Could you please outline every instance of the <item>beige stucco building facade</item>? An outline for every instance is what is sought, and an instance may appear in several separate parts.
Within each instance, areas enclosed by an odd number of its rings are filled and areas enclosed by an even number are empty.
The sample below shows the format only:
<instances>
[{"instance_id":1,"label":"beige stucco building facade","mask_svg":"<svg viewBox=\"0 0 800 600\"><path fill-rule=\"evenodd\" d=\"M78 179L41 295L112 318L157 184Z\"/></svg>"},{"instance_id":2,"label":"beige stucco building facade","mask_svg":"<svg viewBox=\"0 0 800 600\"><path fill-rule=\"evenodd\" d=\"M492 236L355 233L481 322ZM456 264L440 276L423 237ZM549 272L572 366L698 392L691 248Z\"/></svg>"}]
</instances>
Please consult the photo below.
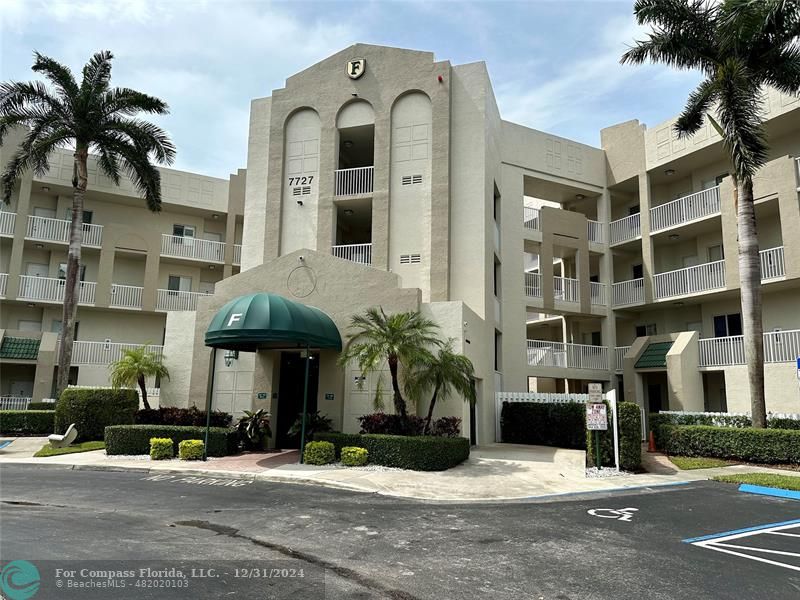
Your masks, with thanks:
<instances>
[{"instance_id":1,"label":"beige stucco building facade","mask_svg":"<svg viewBox=\"0 0 800 600\"><path fill-rule=\"evenodd\" d=\"M438 321L442 335L474 361L480 399L474 410L456 398L437 406L437 414L462 417L464 434L479 442L494 441L496 391L585 392L588 382L599 382L648 409L748 411L738 289L736 226L728 168L719 138L708 127L690 140L677 140L668 122L649 128L633 120L602 130L597 148L502 120L484 63L453 65L424 52L358 44L286 79L285 87L251 103L247 168L227 181L165 170L165 212L149 216L129 191L94 182L86 210L95 210L103 240L86 248L86 281L96 281L95 295L79 309L80 341L161 344L173 377L161 383L161 404L202 405L210 393L217 408L236 412L254 407L269 409L277 423L287 423L296 407L297 351L244 353L226 363L220 352L214 366L202 337L215 312L233 297L259 291L275 293L320 309L331 317L346 340L349 318L373 305L389 311L419 310ZM796 155L800 155L800 102L770 91L767 97L771 157L754 184L762 261L768 411L800 413L800 397L794 361L800 350L800 211ZM68 202L69 179L55 166L51 176L23 181L10 212L17 218L2 240L0 271L6 274L0 325L7 333L40 325L39 334L49 331L59 307L29 298L27 264L46 265L53 278L66 246L29 235L36 207L54 210L56 220ZM344 431L358 430L357 417L371 411L378 379L337 367L335 351L314 353L314 404ZM123 286L142 289L138 307L120 307L115 299ZM78 365L78 383L102 381L104 365ZM4 375L2 394L14 392ZM186 226L194 228L187 248Z\"/></svg>"}]
</instances>

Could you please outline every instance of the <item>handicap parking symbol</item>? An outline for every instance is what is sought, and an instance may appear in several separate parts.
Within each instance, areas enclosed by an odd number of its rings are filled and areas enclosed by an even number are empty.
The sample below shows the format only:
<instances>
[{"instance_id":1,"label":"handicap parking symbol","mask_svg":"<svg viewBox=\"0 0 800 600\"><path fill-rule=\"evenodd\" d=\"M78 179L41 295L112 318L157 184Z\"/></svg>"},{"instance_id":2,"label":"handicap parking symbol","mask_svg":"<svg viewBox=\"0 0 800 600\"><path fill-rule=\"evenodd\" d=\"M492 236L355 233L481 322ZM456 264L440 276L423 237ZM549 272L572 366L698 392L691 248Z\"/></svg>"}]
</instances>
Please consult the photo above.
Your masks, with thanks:
<instances>
[{"instance_id":1,"label":"handicap parking symbol","mask_svg":"<svg viewBox=\"0 0 800 600\"><path fill-rule=\"evenodd\" d=\"M597 508L588 510L587 513L592 516L609 519L613 519L621 521L631 521L634 513L639 509L630 507L629 508L617 509Z\"/></svg>"}]
</instances>

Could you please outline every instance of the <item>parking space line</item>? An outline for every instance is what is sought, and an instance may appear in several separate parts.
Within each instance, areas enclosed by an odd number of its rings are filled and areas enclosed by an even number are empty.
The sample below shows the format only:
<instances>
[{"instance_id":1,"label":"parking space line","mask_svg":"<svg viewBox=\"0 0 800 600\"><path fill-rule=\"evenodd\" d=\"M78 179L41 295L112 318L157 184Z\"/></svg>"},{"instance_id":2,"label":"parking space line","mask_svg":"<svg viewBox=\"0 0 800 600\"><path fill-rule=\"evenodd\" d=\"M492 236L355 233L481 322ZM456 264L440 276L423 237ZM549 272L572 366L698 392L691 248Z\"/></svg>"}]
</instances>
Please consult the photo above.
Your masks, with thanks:
<instances>
[{"instance_id":1,"label":"parking space line","mask_svg":"<svg viewBox=\"0 0 800 600\"><path fill-rule=\"evenodd\" d=\"M776 530L785 526L789 528L794 525L800 524L800 519L795 519L793 520L761 525L702 536L682 540L683 542L692 544L698 542L718 538L767 529L772 529Z\"/></svg>"},{"instance_id":2,"label":"parking space line","mask_svg":"<svg viewBox=\"0 0 800 600\"><path fill-rule=\"evenodd\" d=\"M785 530L795 530L800 532L800 519L779 523L759 526L706 536L684 540L684 542L703 548L785 568L796 571L800 571L800 565L770 559L760 555L766 554L778 557L783 556L789 560L800 559L800 546L796 552L775 549L741 545L738 543L729 543L735 541L753 540L758 536L764 536L765 540L770 535L781 535L793 538L800 538L800 534L787 531Z\"/></svg>"}]
</instances>

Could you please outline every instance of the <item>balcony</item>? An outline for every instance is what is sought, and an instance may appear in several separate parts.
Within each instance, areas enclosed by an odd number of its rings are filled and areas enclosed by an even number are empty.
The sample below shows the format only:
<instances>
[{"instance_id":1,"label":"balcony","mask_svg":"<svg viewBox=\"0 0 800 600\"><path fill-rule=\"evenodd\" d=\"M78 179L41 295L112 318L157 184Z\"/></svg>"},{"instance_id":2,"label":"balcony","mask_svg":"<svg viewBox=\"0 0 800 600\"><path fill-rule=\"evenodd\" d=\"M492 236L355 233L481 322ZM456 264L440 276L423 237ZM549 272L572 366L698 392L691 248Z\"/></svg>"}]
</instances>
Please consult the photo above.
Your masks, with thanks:
<instances>
[{"instance_id":1,"label":"balcony","mask_svg":"<svg viewBox=\"0 0 800 600\"><path fill-rule=\"evenodd\" d=\"M723 366L730 366L746 364L743 335L703 339L699 340L700 357L699 362L701 367ZM794 362L800 354L800 330L781 331L769 332L763 335L764 351L764 363Z\"/></svg>"},{"instance_id":2,"label":"balcony","mask_svg":"<svg viewBox=\"0 0 800 600\"><path fill-rule=\"evenodd\" d=\"M0 297L5 297L7 288L8 277L8 273L0 273Z\"/></svg>"},{"instance_id":3,"label":"balcony","mask_svg":"<svg viewBox=\"0 0 800 600\"><path fill-rule=\"evenodd\" d=\"M610 241L611 245L619 244L636 239L641 237L641 215L638 213L610 222Z\"/></svg>"},{"instance_id":4,"label":"balcony","mask_svg":"<svg viewBox=\"0 0 800 600\"><path fill-rule=\"evenodd\" d=\"M14 234L16 218L16 213L3 211L0 211L0 236L13 236Z\"/></svg>"},{"instance_id":5,"label":"balcony","mask_svg":"<svg viewBox=\"0 0 800 600\"><path fill-rule=\"evenodd\" d=\"M242 244L234 244L233 249L233 258L232 265L241 265Z\"/></svg>"},{"instance_id":6,"label":"balcony","mask_svg":"<svg viewBox=\"0 0 800 600\"><path fill-rule=\"evenodd\" d=\"M225 246L224 242L206 240L190 237L177 236L166 234L162 234L161 256L175 258L179 258L207 262L224 263L224 254Z\"/></svg>"},{"instance_id":7,"label":"balcony","mask_svg":"<svg viewBox=\"0 0 800 600\"><path fill-rule=\"evenodd\" d=\"M143 287L117 284L112 284L111 289L111 293L110 306L115 308L138 309L142 309L142 303Z\"/></svg>"},{"instance_id":8,"label":"balcony","mask_svg":"<svg viewBox=\"0 0 800 600\"><path fill-rule=\"evenodd\" d=\"M64 303L65 279L21 275L18 299L32 301ZM96 282L80 281L78 292L78 304L91 305L95 304Z\"/></svg>"},{"instance_id":9,"label":"balcony","mask_svg":"<svg viewBox=\"0 0 800 600\"><path fill-rule=\"evenodd\" d=\"M530 366L567 368L576 369L608 370L608 348L604 346L597 346L537 340L527 340L527 348L528 362Z\"/></svg>"},{"instance_id":10,"label":"balcony","mask_svg":"<svg viewBox=\"0 0 800 600\"><path fill-rule=\"evenodd\" d=\"M356 263L366 265L371 265L371 255L372 243L364 244L337 245L331 247L333 256Z\"/></svg>"},{"instance_id":11,"label":"balcony","mask_svg":"<svg viewBox=\"0 0 800 600\"><path fill-rule=\"evenodd\" d=\"M537 208L525 206L523 208L523 221L525 229L536 230L540 230L540 210Z\"/></svg>"},{"instance_id":12,"label":"balcony","mask_svg":"<svg viewBox=\"0 0 800 600\"><path fill-rule=\"evenodd\" d=\"M773 279L781 278L785 276L784 248L781 246L770 249L760 251L761 277L762 281L767 281Z\"/></svg>"},{"instance_id":13,"label":"balcony","mask_svg":"<svg viewBox=\"0 0 800 600\"><path fill-rule=\"evenodd\" d=\"M720 212L720 204L719 185L696 193L691 194L670 202L654 207L650 209L651 232L655 232L687 223L691 221L698 220Z\"/></svg>"},{"instance_id":14,"label":"balcony","mask_svg":"<svg viewBox=\"0 0 800 600\"><path fill-rule=\"evenodd\" d=\"M620 347L615 347L615 368L616 372L622 372L624 369L624 359L625 355L631 346L624 346Z\"/></svg>"},{"instance_id":15,"label":"balcony","mask_svg":"<svg viewBox=\"0 0 800 600\"><path fill-rule=\"evenodd\" d=\"M658 300L725 288L725 277L724 260L721 260L658 274L653 277L654 297Z\"/></svg>"},{"instance_id":16,"label":"balcony","mask_svg":"<svg viewBox=\"0 0 800 600\"><path fill-rule=\"evenodd\" d=\"M578 279L554 276L553 280L554 298L561 301L576 303L580 302L580 288Z\"/></svg>"},{"instance_id":17,"label":"balcony","mask_svg":"<svg viewBox=\"0 0 800 600\"><path fill-rule=\"evenodd\" d=\"M599 243L601 244L605 242L605 237L603 231L603 224L599 222L591 220L588 220L588 240L591 242Z\"/></svg>"},{"instance_id":18,"label":"balcony","mask_svg":"<svg viewBox=\"0 0 800 600\"><path fill-rule=\"evenodd\" d=\"M537 273L526 273L524 274L525 280L524 284L525 288L525 293L527 297L538 298L542 298L541 274Z\"/></svg>"},{"instance_id":19,"label":"balcony","mask_svg":"<svg viewBox=\"0 0 800 600\"><path fill-rule=\"evenodd\" d=\"M590 282L590 300L592 305L604 306L607 304L606 291L606 285L602 283L594 282Z\"/></svg>"},{"instance_id":20,"label":"balcony","mask_svg":"<svg viewBox=\"0 0 800 600\"><path fill-rule=\"evenodd\" d=\"M87 341L74 341L71 362L74 365L107 365L120 359L124 350L139 348L143 344L125 343L119 343ZM147 345L147 350L154 353L160 358L164 347L160 345Z\"/></svg>"},{"instance_id":21,"label":"balcony","mask_svg":"<svg viewBox=\"0 0 800 600\"><path fill-rule=\"evenodd\" d=\"M67 220L35 216L28 216L26 235L26 239L45 242L69 243L71 221ZM99 248L102 244L103 227L99 225L83 223L83 232L82 246Z\"/></svg>"},{"instance_id":22,"label":"balcony","mask_svg":"<svg viewBox=\"0 0 800 600\"><path fill-rule=\"evenodd\" d=\"M196 310L197 302L198 298L210 295L206 293L161 289L157 289L157 298L156 311L177 311Z\"/></svg>"},{"instance_id":23,"label":"balcony","mask_svg":"<svg viewBox=\"0 0 800 600\"><path fill-rule=\"evenodd\" d=\"M371 194L373 190L374 167L371 166L346 169L339 169L335 171L335 180L334 195L338 197L343 196L351 196Z\"/></svg>"},{"instance_id":24,"label":"balcony","mask_svg":"<svg viewBox=\"0 0 800 600\"><path fill-rule=\"evenodd\" d=\"M613 307L645 303L644 289L644 278L638 278L632 280L617 282L612 284L612 303Z\"/></svg>"}]
</instances>

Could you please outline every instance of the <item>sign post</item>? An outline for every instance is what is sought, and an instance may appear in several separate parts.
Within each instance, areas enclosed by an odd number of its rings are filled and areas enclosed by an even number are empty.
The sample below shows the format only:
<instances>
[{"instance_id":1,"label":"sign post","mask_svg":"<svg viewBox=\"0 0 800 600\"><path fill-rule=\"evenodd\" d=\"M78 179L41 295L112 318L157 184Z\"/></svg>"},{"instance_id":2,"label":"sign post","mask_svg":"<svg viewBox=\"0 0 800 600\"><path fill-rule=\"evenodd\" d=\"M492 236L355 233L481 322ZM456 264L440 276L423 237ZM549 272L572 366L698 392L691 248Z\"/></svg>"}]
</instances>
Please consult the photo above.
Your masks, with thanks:
<instances>
[{"instance_id":1,"label":"sign post","mask_svg":"<svg viewBox=\"0 0 800 600\"><path fill-rule=\"evenodd\" d=\"M598 470L602 469L601 459L600 436L599 432L607 430L607 407L602 401L602 384L598 383L589 383L589 398L590 402L586 404L586 420L587 430L595 432L596 452L596 458L595 462Z\"/></svg>"}]
</instances>

